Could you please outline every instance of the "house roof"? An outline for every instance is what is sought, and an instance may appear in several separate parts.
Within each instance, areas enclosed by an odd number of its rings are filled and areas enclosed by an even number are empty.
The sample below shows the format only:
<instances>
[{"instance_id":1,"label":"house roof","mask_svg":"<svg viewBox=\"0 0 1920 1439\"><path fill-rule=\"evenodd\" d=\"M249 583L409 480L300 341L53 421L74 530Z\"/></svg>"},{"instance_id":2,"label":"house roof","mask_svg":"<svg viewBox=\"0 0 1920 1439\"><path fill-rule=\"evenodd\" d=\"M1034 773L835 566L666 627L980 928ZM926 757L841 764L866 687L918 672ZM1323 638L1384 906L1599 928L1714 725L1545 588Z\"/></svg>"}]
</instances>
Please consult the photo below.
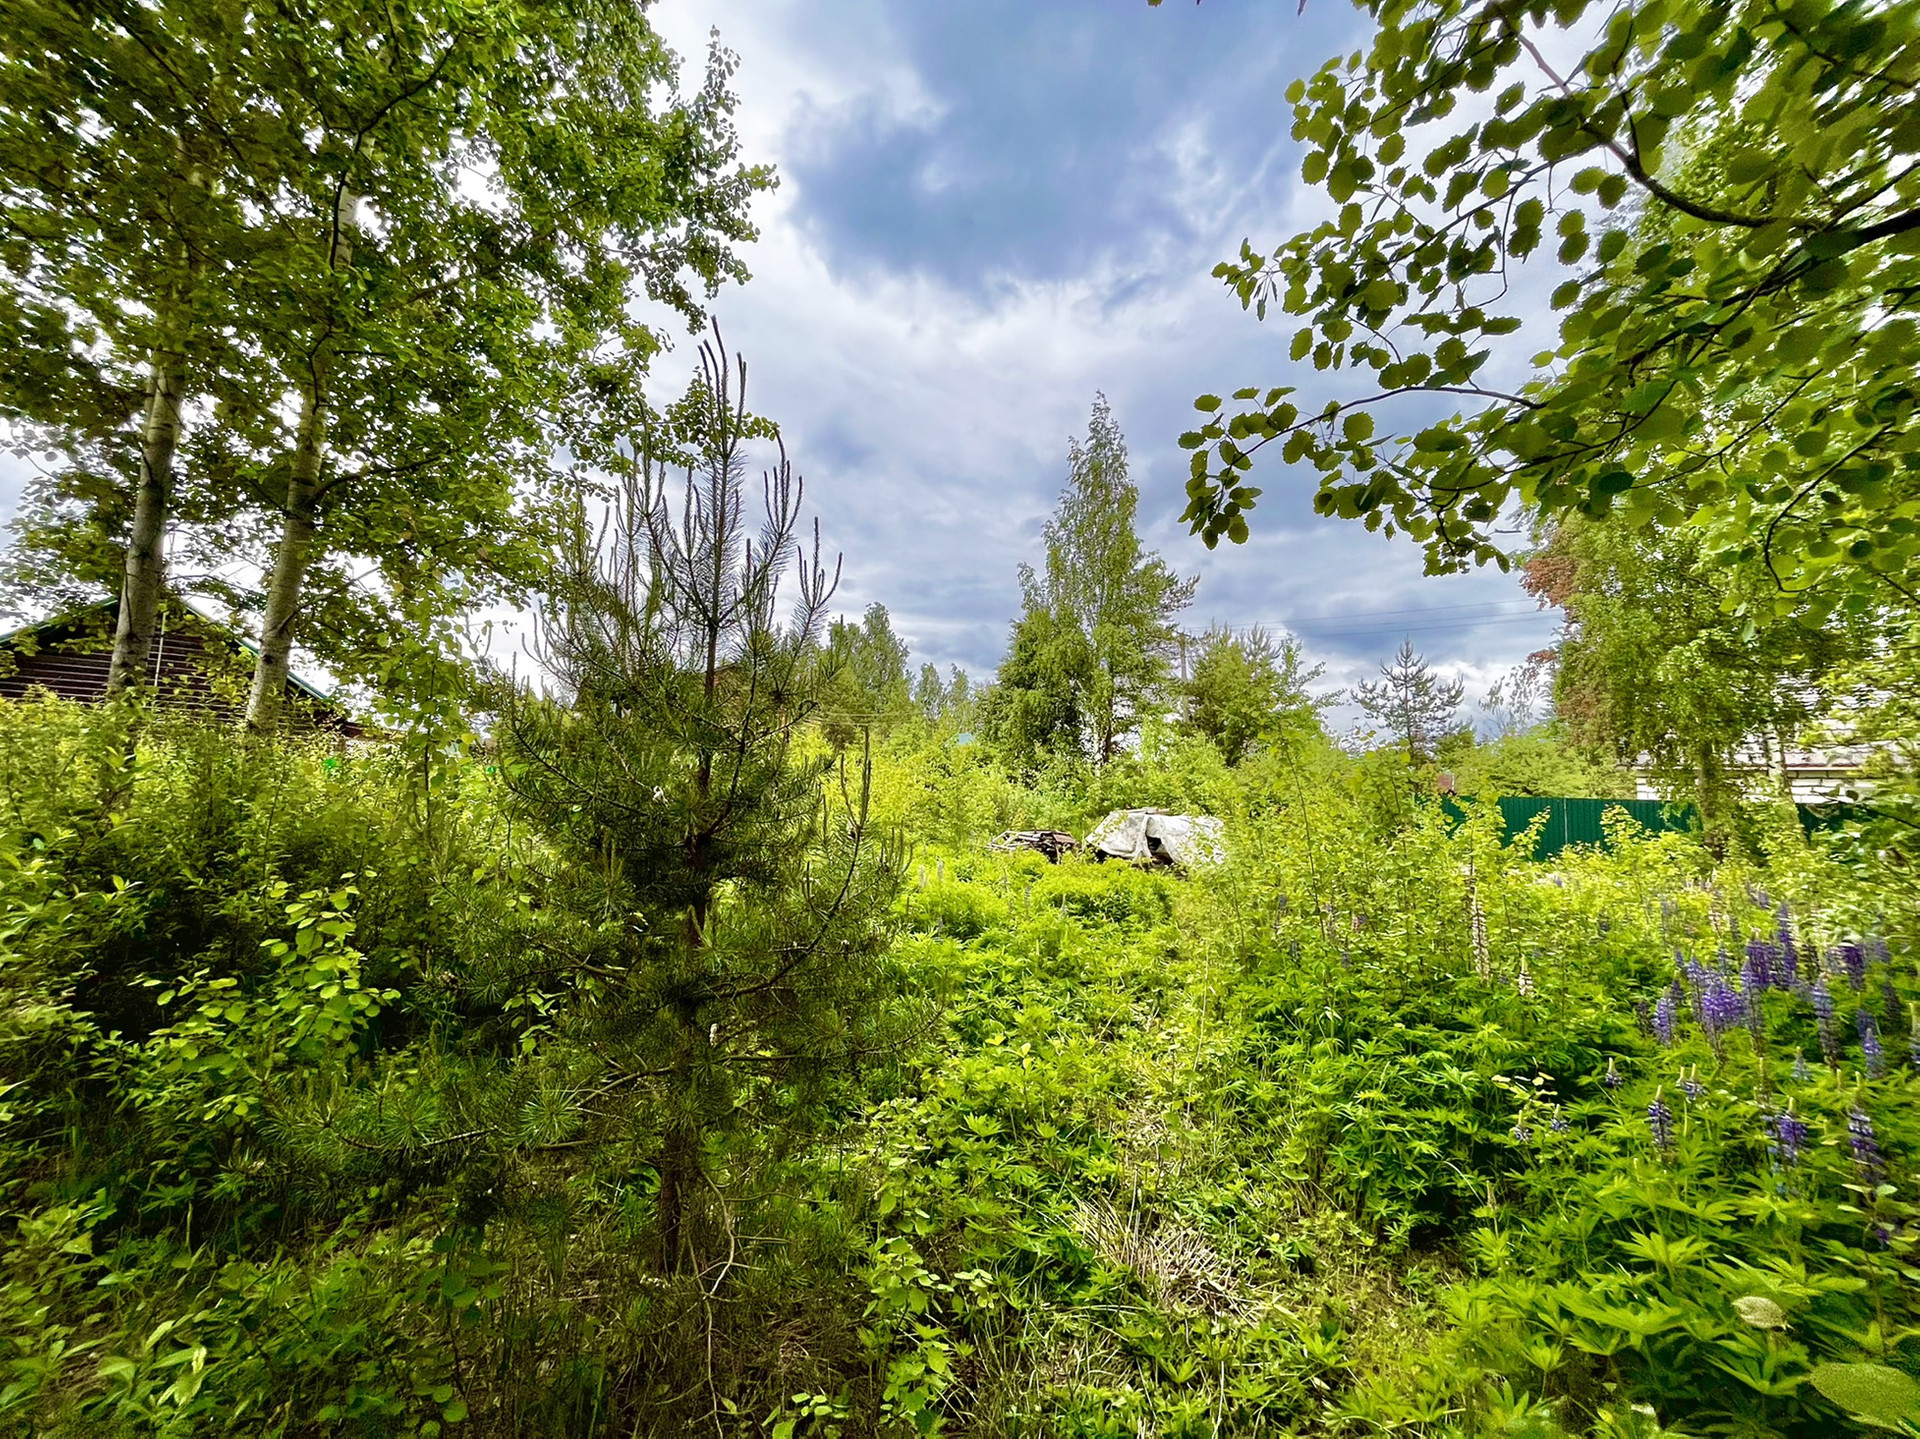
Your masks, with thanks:
<instances>
[{"instance_id":1,"label":"house roof","mask_svg":"<svg viewBox=\"0 0 1920 1439\"><path fill-rule=\"evenodd\" d=\"M0 648L10 647L23 637L74 627L91 615L117 616L119 600L116 595L79 607L48 618L21 626L0 635ZM250 657L258 659L259 649L228 623L185 595L170 590L165 593L167 601L178 606ZM340 704L333 696L288 668L287 681L311 700L338 709Z\"/></svg>"}]
</instances>

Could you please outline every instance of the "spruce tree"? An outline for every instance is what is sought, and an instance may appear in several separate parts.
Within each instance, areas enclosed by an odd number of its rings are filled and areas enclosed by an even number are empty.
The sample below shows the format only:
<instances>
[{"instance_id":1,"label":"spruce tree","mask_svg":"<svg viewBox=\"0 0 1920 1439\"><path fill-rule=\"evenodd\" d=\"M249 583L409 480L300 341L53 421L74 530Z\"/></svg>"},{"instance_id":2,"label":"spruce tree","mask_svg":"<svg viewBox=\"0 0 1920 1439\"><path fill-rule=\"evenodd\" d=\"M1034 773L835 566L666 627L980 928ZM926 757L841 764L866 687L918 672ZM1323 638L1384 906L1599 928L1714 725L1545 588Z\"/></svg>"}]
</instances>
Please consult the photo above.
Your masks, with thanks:
<instances>
[{"instance_id":1,"label":"spruce tree","mask_svg":"<svg viewBox=\"0 0 1920 1439\"><path fill-rule=\"evenodd\" d=\"M1451 724L1465 691L1461 679L1448 681L1432 673L1424 657L1416 653L1408 637L1404 641L1393 661L1381 667L1381 681L1360 683L1353 692L1356 703L1405 746L1410 766L1431 758L1438 743Z\"/></svg>"},{"instance_id":2,"label":"spruce tree","mask_svg":"<svg viewBox=\"0 0 1920 1439\"><path fill-rule=\"evenodd\" d=\"M566 1022L587 1070L588 1122L646 1153L657 1173L658 1256L665 1271L699 1266L717 1187L709 1161L778 1108L789 1125L805 1081L840 1071L883 1044L894 1008L883 997L884 914L897 887L901 857L868 821L869 770L863 757L826 759L805 731L818 703L820 624L839 575L822 564L816 523L810 547L799 542L802 487L782 448L749 517L745 446L770 430L747 413L744 362L734 369L717 341L702 348L702 374L685 403L640 439L596 541L581 514L541 621L543 659L566 697L513 695L500 725L504 772L518 801L601 887L612 952L599 958Z\"/></svg>"},{"instance_id":3,"label":"spruce tree","mask_svg":"<svg viewBox=\"0 0 1920 1439\"><path fill-rule=\"evenodd\" d=\"M836 753L861 743L866 735L885 732L912 712L913 700L908 675L909 647L894 633L886 606L875 601L867 607L860 622L838 617L828 626L826 642L820 661L824 669L821 728Z\"/></svg>"}]
</instances>

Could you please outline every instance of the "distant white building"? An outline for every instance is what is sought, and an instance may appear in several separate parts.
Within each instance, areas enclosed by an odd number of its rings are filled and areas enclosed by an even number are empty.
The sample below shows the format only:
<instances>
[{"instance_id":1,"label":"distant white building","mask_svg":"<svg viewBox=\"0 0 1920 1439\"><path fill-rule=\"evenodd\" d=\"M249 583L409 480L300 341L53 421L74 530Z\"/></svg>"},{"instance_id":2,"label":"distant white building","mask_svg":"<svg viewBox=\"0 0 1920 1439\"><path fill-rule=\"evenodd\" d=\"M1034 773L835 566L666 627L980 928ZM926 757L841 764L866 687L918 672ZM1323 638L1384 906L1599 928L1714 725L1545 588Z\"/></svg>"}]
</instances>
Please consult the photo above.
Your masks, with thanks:
<instances>
[{"instance_id":1,"label":"distant white building","mask_svg":"<svg viewBox=\"0 0 1920 1439\"><path fill-rule=\"evenodd\" d=\"M1734 773L1745 796L1755 800L1780 796L1783 778L1787 792L1796 804L1823 804L1844 799L1846 790L1865 791L1871 784L1861 778L1861 770L1875 748L1869 745L1839 745L1774 752L1758 746L1747 747L1735 758ZM1649 766L1644 755L1635 769L1637 799L1657 799L1662 797L1649 778Z\"/></svg>"}]
</instances>

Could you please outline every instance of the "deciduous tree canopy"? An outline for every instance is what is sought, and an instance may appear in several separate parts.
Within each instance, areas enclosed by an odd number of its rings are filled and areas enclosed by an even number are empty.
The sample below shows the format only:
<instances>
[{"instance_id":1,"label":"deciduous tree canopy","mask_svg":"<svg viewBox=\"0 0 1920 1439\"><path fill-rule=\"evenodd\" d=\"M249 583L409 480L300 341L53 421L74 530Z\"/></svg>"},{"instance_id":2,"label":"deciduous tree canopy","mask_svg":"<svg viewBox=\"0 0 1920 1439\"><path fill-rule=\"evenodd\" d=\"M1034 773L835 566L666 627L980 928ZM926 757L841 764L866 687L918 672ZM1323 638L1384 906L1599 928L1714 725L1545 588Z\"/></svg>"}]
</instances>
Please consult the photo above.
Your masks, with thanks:
<instances>
[{"instance_id":1,"label":"deciduous tree canopy","mask_svg":"<svg viewBox=\"0 0 1920 1439\"><path fill-rule=\"evenodd\" d=\"M1069 441L1069 481L1044 532L1047 552L1043 570L1022 566L1023 612L997 686L1000 730L1013 752L1029 755L1041 748L1083 754L1103 764L1169 676L1174 616L1190 602L1197 581L1179 578L1158 555L1143 550L1134 526L1139 491L1129 478L1126 445L1104 396L1095 401L1086 442Z\"/></svg>"},{"instance_id":2,"label":"deciduous tree canopy","mask_svg":"<svg viewBox=\"0 0 1920 1439\"><path fill-rule=\"evenodd\" d=\"M1262 319L1272 307L1298 320L1290 351L1331 378L1310 396L1292 385L1238 390L1239 409L1202 396L1186 518L1208 543L1245 537L1255 457L1265 449L1317 471L1316 508L1418 538L1434 572L1507 559L1492 527L1514 500L1554 515L1621 513L1636 522L1694 520L1715 558L1761 566L1773 586L1747 603L1828 608L1914 600L1920 524L1914 409L1920 287L1920 55L1912 6L1663 0L1610 9L1582 0L1516 5L1500 0L1376 0L1372 44L1291 87L1305 179L1332 202L1330 218L1270 249L1251 241L1217 272ZM1518 337L1533 298L1551 288L1558 334ZM1712 144L1723 161L1703 170L1689 159Z\"/></svg>"}]
</instances>

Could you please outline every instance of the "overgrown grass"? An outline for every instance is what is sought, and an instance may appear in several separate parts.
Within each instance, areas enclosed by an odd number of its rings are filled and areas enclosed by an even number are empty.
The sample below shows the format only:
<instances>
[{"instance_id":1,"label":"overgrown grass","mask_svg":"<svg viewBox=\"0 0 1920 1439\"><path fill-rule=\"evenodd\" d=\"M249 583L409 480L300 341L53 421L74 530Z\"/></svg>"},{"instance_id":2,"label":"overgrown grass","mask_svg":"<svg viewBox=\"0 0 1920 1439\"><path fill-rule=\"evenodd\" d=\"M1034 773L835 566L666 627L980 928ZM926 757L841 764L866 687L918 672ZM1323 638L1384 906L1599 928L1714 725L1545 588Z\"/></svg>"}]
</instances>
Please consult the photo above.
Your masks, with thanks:
<instances>
[{"instance_id":1,"label":"overgrown grass","mask_svg":"<svg viewBox=\"0 0 1920 1439\"><path fill-rule=\"evenodd\" d=\"M128 738L101 718L54 706L0 708L6 1249L0 1257L0 1432L24 1435L732 1435L1829 1434L1850 1422L1824 1363L1915 1373L1913 914L1873 908L1885 887L1803 848L1789 825L1766 853L1717 862L1685 837L1614 833L1612 849L1536 866L1482 814L1455 830L1380 774L1320 752L1227 769L1179 743L1025 792L977 756L903 738L875 777L880 805L916 844L890 957L910 1038L754 1098L781 1122L714 1146L698 1267L664 1274L652 1263L654 1178L645 1141L579 1143L593 1084L557 1072L568 993L507 959L592 943L610 917L502 803L483 760L449 767L430 805L395 760L182 732ZM1112 803L1204 806L1230 822L1230 863L1186 876L985 850L1003 822L1074 824Z\"/></svg>"}]
</instances>

